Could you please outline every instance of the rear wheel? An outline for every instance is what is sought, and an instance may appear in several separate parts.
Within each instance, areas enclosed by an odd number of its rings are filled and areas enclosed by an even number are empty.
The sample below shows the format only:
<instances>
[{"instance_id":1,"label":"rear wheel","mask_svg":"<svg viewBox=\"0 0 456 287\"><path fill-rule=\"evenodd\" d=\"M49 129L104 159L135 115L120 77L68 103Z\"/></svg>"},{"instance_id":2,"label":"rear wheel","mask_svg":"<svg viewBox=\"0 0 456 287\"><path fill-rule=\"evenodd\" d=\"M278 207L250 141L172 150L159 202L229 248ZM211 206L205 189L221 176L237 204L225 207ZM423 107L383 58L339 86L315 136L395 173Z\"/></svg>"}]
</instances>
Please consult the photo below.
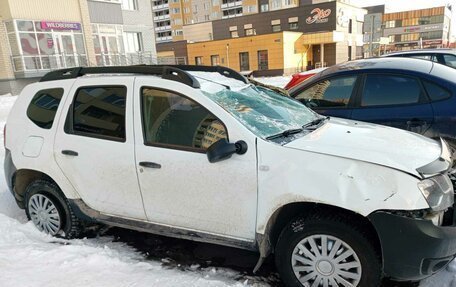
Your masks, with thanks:
<instances>
[{"instance_id":1,"label":"rear wheel","mask_svg":"<svg viewBox=\"0 0 456 287\"><path fill-rule=\"evenodd\" d=\"M287 287L313 287L362 286L375 287L380 286L381 278L381 261L375 248L371 236L361 228L333 215L324 216L315 215L305 218L299 218L289 223L283 230L278 240L275 251L275 257L278 271Z\"/></svg>"},{"instance_id":2,"label":"rear wheel","mask_svg":"<svg viewBox=\"0 0 456 287\"><path fill-rule=\"evenodd\" d=\"M47 233L53 236L62 237L69 239L79 237L83 231L83 224L75 215L68 201L59 188L55 183L45 180L36 180L29 184L25 193L25 208L27 216L40 231Z\"/></svg>"}]
</instances>

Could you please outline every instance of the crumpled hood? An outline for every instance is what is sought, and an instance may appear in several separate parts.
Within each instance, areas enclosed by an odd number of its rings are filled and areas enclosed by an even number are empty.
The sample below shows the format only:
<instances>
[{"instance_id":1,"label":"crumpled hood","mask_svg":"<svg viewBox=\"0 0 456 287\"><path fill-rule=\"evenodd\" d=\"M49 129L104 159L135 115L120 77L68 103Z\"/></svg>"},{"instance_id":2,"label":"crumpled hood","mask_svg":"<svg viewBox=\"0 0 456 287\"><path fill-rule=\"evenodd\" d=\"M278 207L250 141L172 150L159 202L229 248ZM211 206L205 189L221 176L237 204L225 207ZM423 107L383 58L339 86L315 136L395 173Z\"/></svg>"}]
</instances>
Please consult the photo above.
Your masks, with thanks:
<instances>
[{"instance_id":1,"label":"crumpled hood","mask_svg":"<svg viewBox=\"0 0 456 287\"><path fill-rule=\"evenodd\" d=\"M285 145L286 147L309 151L359 160L389 167L403 171L420 177L422 176L415 170L430 163L439 158L442 152L440 143L417 134L389 127L337 118L332 118L317 130L303 137L297 139Z\"/></svg>"}]
</instances>

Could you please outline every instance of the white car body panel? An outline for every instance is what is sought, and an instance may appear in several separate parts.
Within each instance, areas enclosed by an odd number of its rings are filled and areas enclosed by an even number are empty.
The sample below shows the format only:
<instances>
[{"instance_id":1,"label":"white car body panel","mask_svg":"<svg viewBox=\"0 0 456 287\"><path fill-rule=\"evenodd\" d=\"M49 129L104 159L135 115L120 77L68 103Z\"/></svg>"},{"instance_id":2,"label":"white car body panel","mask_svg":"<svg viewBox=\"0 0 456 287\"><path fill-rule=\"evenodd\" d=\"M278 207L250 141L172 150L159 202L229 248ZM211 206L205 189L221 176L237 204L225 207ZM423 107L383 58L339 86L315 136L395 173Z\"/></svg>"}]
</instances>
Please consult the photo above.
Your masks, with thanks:
<instances>
[{"instance_id":1,"label":"white car body panel","mask_svg":"<svg viewBox=\"0 0 456 287\"><path fill-rule=\"evenodd\" d=\"M137 219L146 219L136 173L134 158L133 105L133 87L134 77L93 77L76 80L75 84L63 106L63 116L59 123L53 152L57 163L88 206L103 213ZM126 142L121 142L85 136L64 133L65 120L76 93L80 87L101 86L120 86L127 86L126 107ZM62 150L70 150L78 152L78 156L70 156L62 154Z\"/></svg>"},{"instance_id":2,"label":"white car body panel","mask_svg":"<svg viewBox=\"0 0 456 287\"><path fill-rule=\"evenodd\" d=\"M259 197L257 232L261 234L265 232L269 218L278 210L287 204L296 202L319 203L335 206L366 216L377 210L412 210L430 208L417 186L419 180L401 171L362 161L335 156L283 146L264 141L258 139L259 170L258 181Z\"/></svg>"},{"instance_id":3,"label":"white car body panel","mask_svg":"<svg viewBox=\"0 0 456 287\"><path fill-rule=\"evenodd\" d=\"M201 93L181 83L148 77L137 77L135 84L135 122L136 160L143 199L148 220L155 223L201 231L219 235L233 237L243 240L255 240L255 233L257 194L257 172L255 142L255 137L217 105ZM141 116L140 91L142 87L158 88L165 87L171 91L177 91L200 104L210 111L226 125L230 142L241 140L247 141L249 149L245 155L234 155L228 160L210 164L205 153L201 153L154 146L145 146L144 141ZM148 161L160 164L160 169L143 168L137 164L142 161Z\"/></svg>"},{"instance_id":4,"label":"white car body panel","mask_svg":"<svg viewBox=\"0 0 456 287\"><path fill-rule=\"evenodd\" d=\"M54 140L60 116L62 112L63 101L64 101L75 80L63 80L58 82L34 83L25 87L18 98L9 114L6 127L7 133L5 145L11 152L14 165L19 169L28 169L42 172L50 176L60 187L64 191L67 198L80 198L80 196L73 187L66 177L61 171L54 158ZM55 116L54 123L50 129L43 129L36 126L26 115L27 108L31 100L38 91L53 88L64 88L64 95ZM39 137L43 138L43 142L39 154L34 157L23 156L23 151L27 151L29 147L24 146L30 137ZM25 132L14 132L16 131L27 131Z\"/></svg>"}]
</instances>

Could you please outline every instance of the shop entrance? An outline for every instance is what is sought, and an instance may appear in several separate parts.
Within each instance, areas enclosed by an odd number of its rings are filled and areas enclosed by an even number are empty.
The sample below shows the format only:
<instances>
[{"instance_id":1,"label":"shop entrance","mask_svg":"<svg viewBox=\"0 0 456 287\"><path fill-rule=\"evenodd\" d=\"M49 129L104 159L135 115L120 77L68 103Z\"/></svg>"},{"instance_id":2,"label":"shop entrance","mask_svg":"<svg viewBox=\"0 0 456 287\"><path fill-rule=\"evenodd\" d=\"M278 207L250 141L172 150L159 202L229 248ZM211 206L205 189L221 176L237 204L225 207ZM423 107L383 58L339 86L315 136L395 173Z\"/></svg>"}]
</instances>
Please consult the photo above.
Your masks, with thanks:
<instances>
[{"instance_id":1,"label":"shop entrance","mask_svg":"<svg viewBox=\"0 0 456 287\"><path fill-rule=\"evenodd\" d=\"M69 33L54 33L54 43L57 65L60 67L74 67L79 65L78 58L76 54L76 48L74 39L73 34Z\"/></svg>"}]
</instances>

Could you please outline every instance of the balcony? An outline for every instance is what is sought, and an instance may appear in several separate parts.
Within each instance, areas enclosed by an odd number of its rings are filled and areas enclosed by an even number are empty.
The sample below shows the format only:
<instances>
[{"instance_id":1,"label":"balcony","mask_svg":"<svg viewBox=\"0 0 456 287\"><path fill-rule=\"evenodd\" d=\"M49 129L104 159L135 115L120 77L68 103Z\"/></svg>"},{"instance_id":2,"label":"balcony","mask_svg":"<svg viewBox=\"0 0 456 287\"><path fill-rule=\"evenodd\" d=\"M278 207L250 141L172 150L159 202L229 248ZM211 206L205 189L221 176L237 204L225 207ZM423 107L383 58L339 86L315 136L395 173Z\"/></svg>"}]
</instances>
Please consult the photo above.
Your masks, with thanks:
<instances>
[{"instance_id":1,"label":"balcony","mask_svg":"<svg viewBox=\"0 0 456 287\"><path fill-rule=\"evenodd\" d=\"M236 7L241 7L242 5L242 1L234 1L236 2L232 2L226 3L221 5L221 8L222 10L229 9Z\"/></svg>"},{"instance_id":2,"label":"balcony","mask_svg":"<svg viewBox=\"0 0 456 287\"><path fill-rule=\"evenodd\" d=\"M165 3L167 4L164 4L152 6L152 10L154 11L158 11L166 9L169 9L169 3Z\"/></svg>"},{"instance_id":3,"label":"balcony","mask_svg":"<svg viewBox=\"0 0 456 287\"><path fill-rule=\"evenodd\" d=\"M154 20L155 22L160 21L166 20L170 19L170 15L168 13L167 15L155 16L154 15Z\"/></svg>"},{"instance_id":4,"label":"balcony","mask_svg":"<svg viewBox=\"0 0 456 287\"><path fill-rule=\"evenodd\" d=\"M171 30L171 25L167 25L165 26L155 27L155 31L158 32L164 31Z\"/></svg>"},{"instance_id":5,"label":"balcony","mask_svg":"<svg viewBox=\"0 0 456 287\"><path fill-rule=\"evenodd\" d=\"M164 37L157 37L156 40L158 42L165 42L172 41L172 36L166 36Z\"/></svg>"},{"instance_id":6,"label":"balcony","mask_svg":"<svg viewBox=\"0 0 456 287\"><path fill-rule=\"evenodd\" d=\"M222 16L222 19L225 19L239 17L244 15L241 13L236 14L226 15Z\"/></svg>"}]
</instances>

